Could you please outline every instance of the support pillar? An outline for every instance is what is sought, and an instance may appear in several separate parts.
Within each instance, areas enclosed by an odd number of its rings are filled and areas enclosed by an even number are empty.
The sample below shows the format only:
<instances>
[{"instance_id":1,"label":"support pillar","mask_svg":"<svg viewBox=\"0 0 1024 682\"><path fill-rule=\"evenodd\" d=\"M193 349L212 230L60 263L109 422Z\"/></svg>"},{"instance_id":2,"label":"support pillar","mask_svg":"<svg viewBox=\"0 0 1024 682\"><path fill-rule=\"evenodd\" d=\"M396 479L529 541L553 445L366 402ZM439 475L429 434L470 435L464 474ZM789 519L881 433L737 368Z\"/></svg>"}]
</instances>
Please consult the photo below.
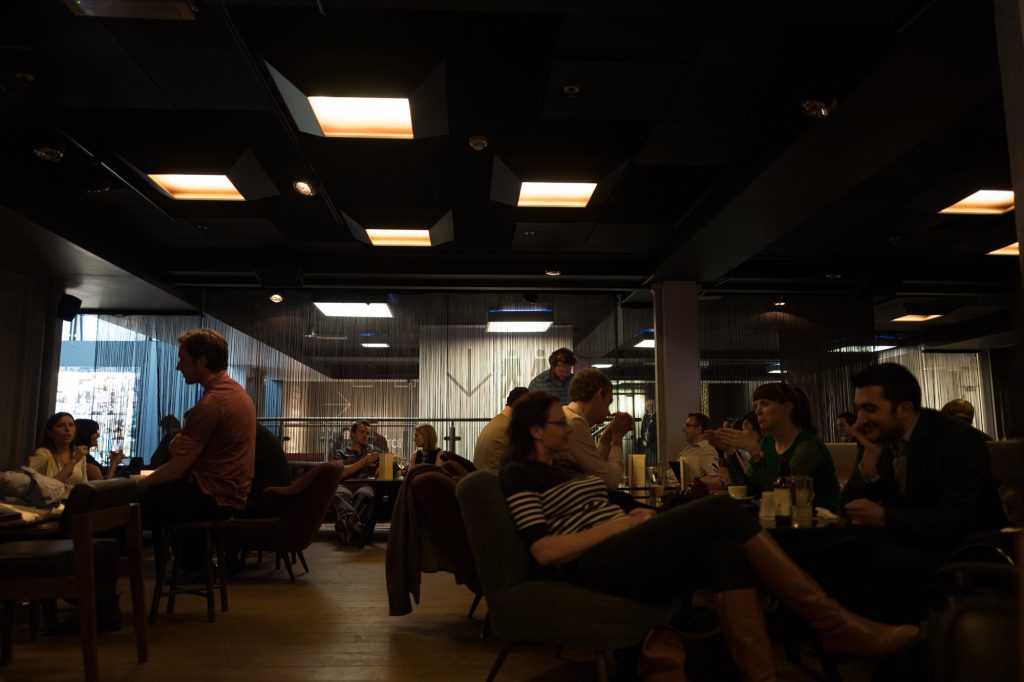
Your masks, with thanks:
<instances>
[{"instance_id":1,"label":"support pillar","mask_svg":"<svg viewBox=\"0 0 1024 682\"><path fill-rule=\"evenodd\" d=\"M683 428L688 413L699 411L701 402L700 364L698 326L698 294L696 281L666 281L653 286L654 303L656 411L657 422L659 461L666 462L682 450L685 442Z\"/></svg>"}]
</instances>

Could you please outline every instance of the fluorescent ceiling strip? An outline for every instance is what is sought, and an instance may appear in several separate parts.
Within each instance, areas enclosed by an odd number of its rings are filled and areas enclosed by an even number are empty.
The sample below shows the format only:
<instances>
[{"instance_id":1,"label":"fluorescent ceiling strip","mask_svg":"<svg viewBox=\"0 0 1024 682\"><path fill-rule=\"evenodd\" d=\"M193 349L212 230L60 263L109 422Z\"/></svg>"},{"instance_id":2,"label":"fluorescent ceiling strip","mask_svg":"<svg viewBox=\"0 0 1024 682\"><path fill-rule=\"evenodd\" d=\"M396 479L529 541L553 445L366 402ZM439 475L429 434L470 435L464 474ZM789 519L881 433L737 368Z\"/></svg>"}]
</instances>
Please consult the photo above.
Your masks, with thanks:
<instances>
[{"instance_id":1,"label":"fluorescent ceiling strip","mask_svg":"<svg viewBox=\"0 0 1024 682\"><path fill-rule=\"evenodd\" d=\"M432 245L429 230L423 229L401 229L371 228L366 230L367 235L374 246L393 246L429 247Z\"/></svg>"},{"instance_id":2,"label":"fluorescent ceiling strip","mask_svg":"<svg viewBox=\"0 0 1024 682\"><path fill-rule=\"evenodd\" d=\"M409 100L404 98L323 97L314 96L307 98L320 127L326 137L372 138L387 139L414 139Z\"/></svg>"},{"instance_id":3,"label":"fluorescent ceiling strip","mask_svg":"<svg viewBox=\"0 0 1024 682\"><path fill-rule=\"evenodd\" d=\"M502 321L488 321L486 329L487 332L501 333L540 333L545 332L552 326L552 321L525 321L506 320Z\"/></svg>"},{"instance_id":4,"label":"fluorescent ceiling strip","mask_svg":"<svg viewBox=\"0 0 1024 682\"><path fill-rule=\"evenodd\" d=\"M1005 190L979 190L939 212L945 214L997 215L1006 213L1014 209L1014 192Z\"/></svg>"},{"instance_id":5,"label":"fluorescent ceiling strip","mask_svg":"<svg viewBox=\"0 0 1024 682\"><path fill-rule=\"evenodd\" d=\"M149 174L148 177L163 191L169 196L177 200L209 200L232 201L245 201L245 197L241 194L226 175L178 174Z\"/></svg>"},{"instance_id":6,"label":"fluorescent ceiling strip","mask_svg":"<svg viewBox=\"0 0 1024 682\"><path fill-rule=\"evenodd\" d=\"M392 313L386 303L348 303L326 302L314 302L314 304L325 316L332 317L382 318L392 318Z\"/></svg>"},{"instance_id":7,"label":"fluorescent ceiling strip","mask_svg":"<svg viewBox=\"0 0 1024 682\"><path fill-rule=\"evenodd\" d=\"M522 182L517 206L525 207L583 208L587 206L596 187L597 183L579 182L562 182L558 183L548 182Z\"/></svg>"}]
</instances>

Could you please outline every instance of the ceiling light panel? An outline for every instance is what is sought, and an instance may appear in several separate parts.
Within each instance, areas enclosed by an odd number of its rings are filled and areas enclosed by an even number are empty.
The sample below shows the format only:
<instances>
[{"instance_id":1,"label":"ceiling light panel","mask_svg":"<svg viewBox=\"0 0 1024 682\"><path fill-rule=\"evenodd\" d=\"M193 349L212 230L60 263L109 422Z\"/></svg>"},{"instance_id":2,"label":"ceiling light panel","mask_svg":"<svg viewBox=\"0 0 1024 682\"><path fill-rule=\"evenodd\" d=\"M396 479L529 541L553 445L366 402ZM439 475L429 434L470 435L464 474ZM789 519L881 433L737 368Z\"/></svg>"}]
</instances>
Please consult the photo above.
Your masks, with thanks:
<instances>
[{"instance_id":1,"label":"ceiling light panel","mask_svg":"<svg viewBox=\"0 0 1024 682\"><path fill-rule=\"evenodd\" d=\"M374 343L361 343L362 348L389 348L389 343Z\"/></svg>"},{"instance_id":2,"label":"ceiling light panel","mask_svg":"<svg viewBox=\"0 0 1024 682\"><path fill-rule=\"evenodd\" d=\"M401 229L367 228L366 233L372 245L381 246L431 247L430 231L425 229Z\"/></svg>"},{"instance_id":3,"label":"ceiling light panel","mask_svg":"<svg viewBox=\"0 0 1024 682\"><path fill-rule=\"evenodd\" d=\"M386 303L364 303L314 302L314 304L326 317L391 318L392 314Z\"/></svg>"},{"instance_id":4,"label":"ceiling light panel","mask_svg":"<svg viewBox=\"0 0 1024 682\"><path fill-rule=\"evenodd\" d=\"M372 138L389 139L414 139L409 100L405 98L376 98L311 96L307 98L320 127L326 137Z\"/></svg>"},{"instance_id":5,"label":"ceiling light panel","mask_svg":"<svg viewBox=\"0 0 1024 682\"><path fill-rule=\"evenodd\" d=\"M908 314L891 320L892 322L911 323L928 321L942 317L944 315L938 314Z\"/></svg>"},{"instance_id":6,"label":"ceiling light panel","mask_svg":"<svg viewBox=\"0 0 1024 682\"><path fill-rule=\"evenodd\" d=\"M997 256L1020 256L1019 241L1012 244L990 252L986 255Z\"/></svg>"},{"instance_id":7,"label":"ceiling light panel","mask_svg":"<svg viewBox=\"0 0 1024 682\"><path fill-rule=\"evenodd\" d=\"M245 197L240 193L229 178L225 175L177 174L149 174L148 178L169 196L177 200L208 200L231 201L244 201Z\"/></svg>"},{"instance_id":8,"label":"ceiling light panel","mask_svg":"<svg viewBox=\"0 0 1024 682\"><path fill-rule=\"evenodd\" d=\"M517 206L525 207L583 208L587 206L596 187L597 183L575 182L571 183L567 182L560 183L548 182L522 182Z\"/></svg>"},{"instance_id":9,"label":"ceiling light panel","mask_svg":"<svg viewBox=\"0 0 1024 682\"><path fill-rule=\"evenodd\" d=\"M1014 192L1003 190L979 190L956 203L940 211L940 213L949 214L997 215L1006 213L1014 209Z\"/></svg>"},{"instance_id":10,"label":"ceiling light panel","mask_svg":"<svg viewBox=\"0 0 1024 682\"><path fill-rule=\"evenodd\" d=\"M494 310L488 311L486 331L493 333L542 333L548 331L554 320L553 311L546 309L530 309L526 310Z\"/></svg>"}]
</instances>

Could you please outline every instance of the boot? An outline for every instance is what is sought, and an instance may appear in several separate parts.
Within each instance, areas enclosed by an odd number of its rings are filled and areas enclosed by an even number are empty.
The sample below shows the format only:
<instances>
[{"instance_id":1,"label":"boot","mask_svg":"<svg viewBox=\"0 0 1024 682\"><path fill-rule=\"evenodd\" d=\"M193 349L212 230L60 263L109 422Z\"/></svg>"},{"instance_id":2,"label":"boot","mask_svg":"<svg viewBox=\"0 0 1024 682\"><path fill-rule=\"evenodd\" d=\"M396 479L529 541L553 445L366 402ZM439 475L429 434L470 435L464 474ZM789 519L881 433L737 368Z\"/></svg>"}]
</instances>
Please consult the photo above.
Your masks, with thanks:
<instances>
[{"instance_id":1,"label":"boot","mask_svg":"<svg viewBox=\"0 0 1024 682\"><path fill-rule=\"evenodd\" d=\"M714 602L722 632L728 645L733 660L740 672L744 682L773 682L778 679L773 654L764 619L761 600L757 590L753 588L746 588L714 593Z\"/></svg>"},{"instance_id":2,"label":"boot","mask_svg":"<svg viewBox=\"0 0 1024 682\"><path fill-rule=\"evenodd\" d=\"M874 658L890 656L908 648L919 638L920 630L916 625L889 626L852 614L826 595L817 582L803 571L766 532L762 531L741 545L745 555L757 578L792 611L814 629L824 650L830 653L864 656Z\"/></svg>"},{"instance_id":3,"label":"boot","mask_svg":"<svg viewBox=\"0 0 1024 682\"><path fill-rule=\"evenodd\" d=\"M685 648L683 640L679 633L671 628L658 626L652 629L642 642L638 664L638 669L640 682L686 682L685 669Z\"/></svg>"}]
</instances>

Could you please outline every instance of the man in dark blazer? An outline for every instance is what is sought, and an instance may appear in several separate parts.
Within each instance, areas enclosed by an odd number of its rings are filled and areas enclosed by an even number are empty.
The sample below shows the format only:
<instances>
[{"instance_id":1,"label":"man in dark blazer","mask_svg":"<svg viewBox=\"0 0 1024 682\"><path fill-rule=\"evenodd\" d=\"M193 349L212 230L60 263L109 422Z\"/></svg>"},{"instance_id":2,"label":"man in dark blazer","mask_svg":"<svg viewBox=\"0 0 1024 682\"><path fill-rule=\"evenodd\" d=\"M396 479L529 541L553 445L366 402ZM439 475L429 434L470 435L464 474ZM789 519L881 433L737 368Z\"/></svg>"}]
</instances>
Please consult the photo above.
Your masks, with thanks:
<instances>
[{"instance_id":1,"label":"man in dark blazer","mask_svg":"<svg viewBox=\"0 0 1024 682\"><path fill-rule=\"evenodd\" d=\"M948 552L961 544L968 534L1005 525L992 475L988 449L977 431L934 410L921 408L921 389L914 375L901 365L887 363L872 366L853 378L858 417L852 433L859 445L857 464L842 494L843 508L852 525L879 529L877 535L847 543L840 562L846 564L844 582L855 585L859 593L850 601L858 601L877 616L895 618L921 614L927 583Z\"/></svg>"}]
</instances>

